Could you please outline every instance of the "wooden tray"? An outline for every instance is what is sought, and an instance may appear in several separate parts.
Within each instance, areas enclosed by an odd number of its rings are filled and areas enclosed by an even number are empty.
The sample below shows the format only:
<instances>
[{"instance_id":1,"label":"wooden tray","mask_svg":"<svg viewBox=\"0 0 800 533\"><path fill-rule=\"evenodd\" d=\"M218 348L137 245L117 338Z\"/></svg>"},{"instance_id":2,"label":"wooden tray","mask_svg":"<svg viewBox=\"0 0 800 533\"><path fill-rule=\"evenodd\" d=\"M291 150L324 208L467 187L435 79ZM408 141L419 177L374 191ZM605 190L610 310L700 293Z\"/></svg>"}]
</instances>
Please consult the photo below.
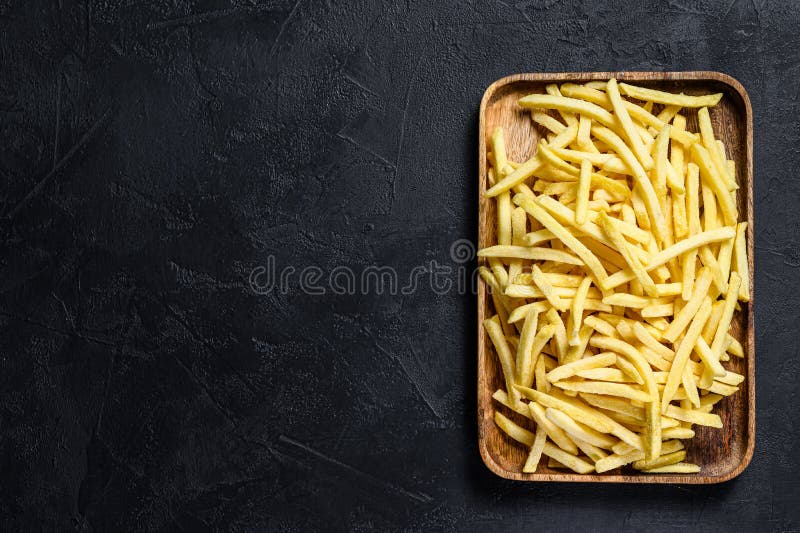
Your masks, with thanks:
<instances>
[{"instance_id":1,"label":"wooden tray","mask_svg":"<svg viewBox=\"0 0 800 533\"><path fill-rule=\"evenodd\" d=\"M740 474L749 463L753 455L755 434L755 403L753 295L753 220L752 111L748 94L740 83L728 75L715 72L604 72L600 73L541 73L512 75L496 81L486 90L480 106L479 136L479 244L481 248L496 244L496 228L495 203L483 195L487 188L487 144L490 134L498 124L504 127L509 159L524 161L532 156L540 133L528 114L517 105L518 98L531 93L544 93L546 84L608 79L612 77L647 87L689 94L724 93L723 100L709 111L715 132L723 141L736 165L739 186L738 209L748 222L747 239L751 294L750 302L734 315L732 332L745 348L746 359L733 358L727 367L746 376L739 392L717 404L714 412L720 415L724 425L723 429L695 426L696 438L687 441L687 461L701 465L701 472L693 475L643 474L627 467L602 474L586 475L551 469L540 463L537 473L528 474L521 471L528 451L500 431L494 424L493 414L496 407L518 421L521 417L497 405L490 397L495 390L504 386L500 366L482 322L494 313L486 284L480 279L478 291L478 420L480 453L489 470L504 478L527 481L549 481L710 484L729 480ZM695 113L687 117L687 129L698 131Z\"/></svg>"}]
</instances>

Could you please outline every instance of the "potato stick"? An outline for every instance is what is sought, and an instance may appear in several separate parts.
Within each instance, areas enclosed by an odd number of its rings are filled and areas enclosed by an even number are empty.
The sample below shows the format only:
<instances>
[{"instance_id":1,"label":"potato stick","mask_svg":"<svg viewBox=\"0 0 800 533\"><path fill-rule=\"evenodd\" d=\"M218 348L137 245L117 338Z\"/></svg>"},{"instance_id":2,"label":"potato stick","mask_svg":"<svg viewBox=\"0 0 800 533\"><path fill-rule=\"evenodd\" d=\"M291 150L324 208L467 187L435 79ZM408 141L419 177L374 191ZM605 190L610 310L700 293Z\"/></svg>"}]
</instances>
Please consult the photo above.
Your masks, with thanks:
<instances>
[{"instance_id":1,"label":"potato stick","mask_svg":"<svg viewBox=\"0 0 800 533\"><path fill-rule=\"evenodd\" d=\"M704 107L697 111L698 124L700 132L700 139L703 145L709 153L710 158L720 175L725 177L728 189L732 190L736 188L735 180L728 172L724 153L720 154L720 150L714 135L709 113L708 108Z\"/></svg>"},{"instance_id":2,"label":"potato stick","mask_svg":"<svg viewBox=\"0 0 800 533\"><path fill-rule=\"evenodd\" d=\"M555 261L575 265L582 265L583 261L569 253L549 248L507 245L496 245L478 250L478 257L493 257L536 260L541 261Z\"/></svg>"},{"instance_id":3,"label":"potato stick","mask_svg":"<svg viewBox=\"0 0 800 533\"><path fill-rule=\"evenodd\" d=\"M645 229L651 229L650 219L645 205L640 187L634 186L631 199L632 208L638 225Z\"/></svg>"},{"instance_id":4,"label":"potato stick","mask_svg":"<svg viewBox=\"0 0 800 533\"><path fill-rule=\"evenodd\" d=\"M495 411L494 416L494 420L497 426L505 433L514 440L523 444L529 447L533 445L535 438L534 433L518 425L509 419L504 415L498 411Z\"/></svg>"},{"instance_id":5,"label":"potato stick","mask_svg":"<svg viewBox=\"0 0 800 533\"><path fill-rule=\"evenodd\" d=\"M740 286L738 298L740 301L749 302L749 285L750 281L749 274L749 268L747 256L746 237L747 222L737 223L736 235L734 243L733 256L733 270L740 276Z\"/></svg>"},{"instance_id":6,"label":"potato stick","mask_svg":"<svg viewBox=\"0 0 800 533\"><path fill-rule=\"evenodd\" d=\"M610 146L620 157L633 173L634 182L639 186L646 207L657 237L659 241L663 241L666 231L665 223L653 185L639 162L631 151L619 137L610 129L594 125L591 132L598 138Z\"/></svg>"},{"instance_id":7,"label":"potato stick","mask_svg":"<svg viewBox=\"0 0 800 533\"><path fill-rule=\"evenodd\" d=\"M526 373L526 368L534 365L531 360L534 341L537 331L539 313L535 309L530 308L526 316L520 335L520 340L515 359L516 364L515 369L515 376L522 378Z\"/></svg>"},{"instance_id":8,"label":"potato stick","mask_svg":"<svg viewBox=\"0 0 800 533\"><path fill-rule=\"evenodd\" d=\"M682 94L675 94L631 85L624 83L620 83L619 86L621 92L629 97L644 101L650 101L670 106L674 106L694 108L706 106L713 106L717 104L722 97L722 93L699 96L690 96Z\"/></svg>"},{"instance_id":9,"label":"potato stick","mask_svg":"<svg viewBox=\"0 0 800 533\"><path fill-rule=\"evenodd\" d=\"M599 381L605 381L625 383L631 383L636 381L633 378L621 370L614 368L595 368L593 369L583 370L576 373L577 376L588 380Z\"/></svg>"},{"instance_id":10,"label":"potato stick","mask_svg":"<svg viewBox=\"0 0 800 533\"><path fill-rule=\"evenodd\" d=\"M573 362L561 365L547 374L547 379L551 382L563 380L573 376L582 370L598 368L610 366L616 363L617 357L611 352L589 357Z\"/></svg>"},{"instance_id":11,"label":"potato stick","mask_svg":"<svg viewBox=\"0 0 800 533\"><path fill-rule=\"evenodd\" d=\"M724 223L729 226L737 223L737 215L736 208L734 204L727 188L727 182L724 176L720 175L710 158L708 151L698 143L691 146L693 160L697 165L700 170L700 174L701 180L704 185L708 184L714 192L724 219Z\"/></svg>"},{"instance_id":12,"label":"potato stick","mask_svg":"<svg viewBox=\"0 0 800 533\"><path fill-rule=\"evenodd\" d=\"M553 109L559 111L565 111L580 114L586 117L599 122L608 127L615 128L617 127L616 119L607 111L601 107L588 101L571 98L563 96L557 96L546 94L531 94L524 97L519 100L519 105L524 108Z\"/></svg>"},{"instance_id":13,"label":"potato stick","mask_svg":"<svg viewBox=\"0 0 800 533\"><path fill-rule=\"evenodd\" d=\"M736 339L729 335L728 334L730 345L727 350L728 353L737 357L743 358L745 356L743 347L740 342Z\"/></svg>"},{"instance_id":14,"label":"potato stick","mask_svg":"<svg viewBox=\"0 0 800 533\"><path fill-rule=\"evenodd\" d=\"M639 296L625 293L617 292L603 298L603 302L613 306L620 306L628 308L641 308L649 306L670 303L671 298L669 297L662 298L658 297L655 298Z\"/></svg>"},{"instance_id":15,"label":"potato stick","mask_svg":"<svg viewBox=\"0 0 800 533\"><path fill-rule=\"evenodd\" d=\"M682 106L678 105L665 105L662 110L658 113L657 118L665 123L668 123L673 120L676 115L680 112Z\"/></svg>"},{"instance_id":16,"label":"potato stick","mask_svg":"<svg viewBox=\"0 0 800 533\"><path fill-rule=\"evenodd\" d=\"M531 114L534 121L535 122L553 133L558 134L564 131L567 127L555 118L541 111L533 110Z\"/></svg>"},{"instance_id":17,"label":"potato stick","mask_svg":"<svg viewBox=\"0 0 800 533\"><path fill-rule=\"evenodd\" d=\"M534 372L537 359L544 347L553 335L555 331L555 325L549 324L540 329L533 337L530 343L530 348L520 352L523 356L523 360L520 366L522 370L517 377L517 383L524 386L530 387L533 382Z\"/></svg>"},{"instance_id":18,"label":"potato stick","mask_svg":"<svg viewBox=\"0 0 800 533\"><path fill-rule=\"evenodd\" d=\"M613 454L599 460L595 464L595 469L597 473L601 473L615 469L638 460L644 459L644 452L637 450L635 450L623 455Z\"/></svg>"},{"instance_id":19,"label":"potato stick","mask_svg":"<svg viewBox=\"0 0 800 533\"><path fill-rule=\"evenodd\" d=\"M674 464L668 465L655 468L642 470L643 473L664 474L670 473L675 474L686 474L699 473L702 468L698 465L690 463L676 463Z\"/></svg>"},{"instance_id":20,"label":"potato stick","mask_svg":"<svg viewBox=\"0 0 800 533\"><path fill-rule=\"evenodd\" d=\"M674 359L674 351L659 342L643 324L639 322L634 322L632 328L635 336L637 340L660 356L669 359Z\"/></svg>"},{"instance_id":21,"label":"potato stick","mask_svg":"<svg viewBox=\"0 0 800 533\"><path fill-rule=\"evenodd\" d=\"M534 372L534 379L536 390L543 392L549 392L551 385L546 378L546 357L540 354L540 356L537 360Z\"/></svg>"},{"instance_id":22,"label":"potato stick","mask_svg":"<svg viewBox=\"0 0 800 533\"><path fill-rule=\"evenodd\" d=\"M545 443L543 450L543 454L556 460L566 467L580 474L586 474L594 471L595 467L587 462L579 458L569 454L555 446L549 443Z\"/></svg>"},{"instance_id":23,"label":"potato stick","mask_svg":"<svg viewBox=\"0 0 800 533\"><path fill-rule=\"evenodd\" d=\"M574 443L564 431L549 420L546 416L544 407L536 402L530 402L528 406L533 417L538 426L543 428L551 440L560 448L570 454L576 455L578 451L577 447Z\"/></svg>"},{"instance_id":24,"label":"potato stick","mask_svg":"<svg viewBox=\"0 0 800 533\"><path fill-rule=\"evenodd\" d=\"M715 377L715 381L725 384L733 386L737 386L741 384L745 379L743 375L735 373L736 372L726 371L723 376L719 376Z\"/></svg>"},{"instance_id":25,"label":"potato stick","mask_svg":"<svg viewBox=\"0 0 800 533\"><path fill-rule=\"evenodd\" d=\"M591 178L592 164L585 158L581 163L580 178L578 184L577 197L575 215L575 225L581 225L587 222L587 216L589 196L589 189Z\"/></svg>"},{"instance_id":26,"label":"potato stick","mask_svg":"<svg viewBox=\"0 0 800 533\"><path fill-rule=\"evenodd\" d=\"M568 348L568 340L565 326L558 312L555 308L550 308L546 313L546 317L549 323L556 327L552 338L552 342L555 346L555 350L559 360L563 360Z\"/></svg>"},{"instance_id":27,"label":"potato stick","mask_svg":"<svg viewBox=\"0 0 800 533\"><path fill-rule=\"evenodd\" d=\"M700 407L699 395L692 370L690 366L686 365L684 368L683 374L681 378L681 382L688 398L694 407Z\"/></svg>"},{"instance_id":28,"label":"potato stick","mask_svg":"<svg viewBox=\"0 0 800 533\"><path fill-rule=\"evenodd\" d=\"M663 317L672 316L674 313L674 307L673 303L666 303L668 304L653 305L647 306L641 309L641 316L644 318Z\"/></svg>"},{"instance_id":29,"label":"potato stick","mask_svg":"<svg viewBox=\"0 0 800 533\"><path fill-rule=\"evenodd\" d=\"M680 450L672 453L662 455L653 461L646 461L640 460L633 463L633 468L640 470L647 470L651 471L654 469L676 464L686 458L686 450Z\"/></svg>"},{"instance_id":30,"label":"potato stick","mask_svg":"<svg viewBox=\"0 0 800 533\"><path fill-rule=\"evenodd\" d=\"M590 131L592 119L584 115L580 115L579 120L578 132L576 139L576 144L583 150L589 151L591 145L592 145L590 137Z\"/></svg>"},{"instance_id":31,"label":"potato stick","mask_svg":"<svg viewBox=\"0 0 800 533\"><path fill-rule=\"evenodd\" d=\"M567 308L565 304L556 294L552 285L546 279L538 265L534 264L532 267L531 276L534 284L542 293L551 305L560 311L565 311Z\"/></svg>"},{"instance_id":32,"label":"potato stick","mask_svg":"<svg viewBox=\"0 0 800 533\"><path fill-rule=\"evenodd\" d=\"M523 240L524 236L527 232L527 215L523 209L518 207L512 210L511 215L512 245L523 246L524 244ZM512 281L521 273L523 264L521 260L515 260L510 262L509 267L509 277Z\"/></svg>"},{"instance_id":33,"label":"potato stick","mask_svg":"<svg viewBox=\"0 0 800 533\"><path fill-rule=\"evenodd\" d=\"M538 244L552 240L557 238L548 230L538 230L526 234L523 238L523 244L526 246L535 246Z\"/></svg>"},{"instance_id":34,"label":"potato stick","mask_svg":"<svg viewBox=\"0 0 800 533\"><path fill-rule=\"evenodd\" d=\"M569 248L581 258L590 272L594 275L597 280L601 282L606 279L607 273L595 255L563 226L559 223L539 205L528 197L517 194L514 198L514 202L521 207L544 226L554 234Z\"/></svg>"},{"instance_id":35,"label":"potato stick","mask_svg":"<svg viewBox=\"0 0 800 533\"><path fill-rule=\"evenodd\" d=\"M492 133L491 138L492 152L493 150L495 164L495 168L502 173L508 162L504 139L504 133L502 127L497 126Z\"/></svg>"},{"instance_id":36,"label":"potato stick","mask_svg":"<svg viewBox=\"0 0 800 533\"><path fill-rule=\"evenodd\" d=\"M553 408L548 407L545 412L546 417L557 426L567 433L573 441L579 439L599 447L608 449L619 441L618 440L575 421L570 417L561 411Z\"/></svg>"},{"instance_id":37,"label":"potato stick","mask_svg":"<svg viewBox=\"0 0 800 533\"><path fill-rule=\"evenodd\" d=\"M484 321L484 326L494 346L501 364L506 386L506 390L512 403L516 405L520 400L519 392L514 388L515 380L515 368L514 357L509 347L498 318L494 317Z\"/></svg>"},{"instance_id":38,"label":"potato stick","mask_svg":"<svg viewBox=\"0 0 800 533\"><path fill-rule=\"evenodd\" d=\"M719 428L723 427L720 417L715 414L706 413L695 410L688 410L669 404L665 413L669 417L682 421L690 422L694 424Z\"/></svg>"},{"instance_id":39,"label":"potato stick","mask_svg":"<svg viewBox=\"0 0 800 533\"><path fill-rule=\"evenodd\" d=\"M693 319L684 337L679 344L671 366L668 379L663 392L661 403L661 409L663 414L669 414L665 411L675 395L683 376L683 372L691 353L710 314L711 308L711 298L705 297L699 309Z\"/></svg>"},{"instance_id":40,"label":"potato stick","mask_svg":"<svg viewBox=\"0 0 800 533\"><path fill-rule=\"evenodd\" d=\"M539 287L535 286L519 284L509 284L504 292L507 297L514 298L545 298L544 294ZM577 288L552 286L552 292L557 298L569 299L573 298L577 292ZM587 293L590 298L594 299L602 297L601 292L595 288L590 288ZM571 300L566 302L567 304L571 303ZM548 306L553 305L548 302Z\"/></svg>"},{"instance_id":41,"label":"potato stick","mask_svg":"<svg viewBox=\"0 0 800 533\"><path fill-rule=\"evenodd\" d=\"M718 227L717 206L716 198L715 198L714 193L710 186L703 184L701 191L701 196L703 200L703 227L706 231L714 229Z\"/></svg>"},{"instance_id":42,"label":"potato stick","mask_svg":"<svg viewBox=\"0 0 800 533\"><path fill-rule=\"evenodd\" d=\"M653 160L650 155L645 149L642 139L636 130L620 94L616 79L612 78L607 83L607 94L612 106L613 111L617 118L624 134L634 153L645 170L650 170L653 166Z\"/></svg>"},{"instance_id":43,"label":"potato stick","mask_svg":"<svg viewBox=\"0 0 800 533\"><path fill-rule=\"evenodd\" d=\"M503 245L511 245L511 200L510 193L506 192L498 196L497 205L497 234L498 244Z\"/></svg>"},{"instance_id":44,"label":"potato stick","mask_svg":"<svg viewBox=\"0 0 800 533\"><path fill-rule=\"evenodd\" d=\"M580 346L580 331L582 326L583 314L586 299L591 283L591 279L586 276L581 282L572 301L571 310L572 326L569 337L569 346Z\"/></svg>"},{"instance_id":45,"label":"potato stick","mask_svg":"<svg viewBox=\"0 0 800 533\"><path fill-rule=\"evenodd\" d=\"M644 267L648 272L663 265L669 260L696 249L711 243L720 242L734 237L735 233L734 228L727 226L713 230L699 233L676 243L652 256L651 261ZM600 283L602 287L609 290L629 281L635 277L632 273L622 272L618 272L608 277L606 281Z\"/></svg>"},{"instance_id":46,"label":"potato stick","mask_svg":"<svg viewBox=\"0 0 800 533\"><path fill-rule=\"evenodd\" d=\"M547 435L545 431L542 427L537 427L533 444L531 445L530 450L523 469L523 473L531 473L535 472L540 461L545 444L547 439Z\"/></svg>"},{"instance_id":47,"label":"potato stick","mask_svg":"<svg viewBox=\"0 0 800 533\"><path fill-rule=\"evenodd\" d=\"M668 329L664 332L663 337L667 340L674 343L678 337L683 332L697 312L707 294L712 281L712 271L707 267L703 267L699 272L692 297L687 301L685 306L676 314Z\"/></svg>"},{"instance_id":48,"label":"potato stick","mask_svg":"<svg viewBox=\"0 0 800 533\"><path fill-rule=\"evenodd\" d=\"M573 191L577 189L578 184L574 182L537 182L536 185L539 185L541 183L548 183L543 187L534 187L541 192L546 195L560 195L565 193L569 191Z\"/></svg>"},{"instance_id":49,"label":"potato stick","mask_svg":"<svg viewBox=\"0 0 800 533\"><path fill-rule=\"evenodd\" d=\"M616 249L622 256L631 270L642 285L643 288L648 295L655 297L657 294L656 286L652 279L644 269L642 264L638 257L632 253L630 247L617 227L612 222L610 217L606 213L601 212L598 219L602 228Z\"/></svg>"},{"instance_id":50,"label":"potato stick","mask_svg":"<svg viewBox=\"0 0 800 533\"><path fill-rule=\"evenodd\" d=\"M616 363L621 372L627 376L635 383L641 385L645 383L643 378L640 374L637 368L630 362L624 358L618 358Z\"/></svg>"},{"instance_id":51,"label":"potato stick","mask_svg":"<svg viewBox=\"0 0 800 533\"><path fill-rule=\"evenodd\" d=\"M548 282L554 287L577 289L580 285L585 276L550 272L543 272L543 275ZM519 275L514 281L513 279L514 284L534 284L530 273L525 273Z\"/></svg>"},{"instance_id":52,"label":"potato stick","mask_svg":"<svg viewBox=\"0 0 800 533\"><path fill-rule=\"evenodd\" d=\"M517 404L513 404L509 399L507 392L502 389L497 389L492 396L494 400L515 412L524 416L532 419L532 416L526 404L519 402Z\"/></svg>"},{"instance_id":53,"label":"potato stick","mask_svg":"<svg viewBox=\"0 0 800 533\"><path fill-rule=\"evenodd\" d=\"M667 168L669 141L669 133L671 126L666 123L659 133L654 146L654 164L655 162L653 185L655 191L658 196L663 198L667 192Z\"/></svg>"},{"instance_id":54,"label":"potato stick","mask_svg":"<svg viewBox=\"0 0 800 533\"><path fill-rule=\"evenodd\" d=\"M594 315L589 315L583 319L583 322L591 327L596 331L604 335L614 337L617 335L616 330L606 321L601 319Z\"/></svg>"},{"instance_id":55,"label":"potato stick","mask_svg":"<svg viewBox=\"0 0 800 533\"><path fill-rule=\"evenodd\" d=\"M651 402L651 396L647 393L637 389L632 386L618 383L565 381L553 382L553 385L566 391L583 392L587 392L597 394L604 394L614 396L618 396L644 402Z\"/></svg>"},{"instance_id":56,"label":"potato stick","mask_svg":"<svg viewBox=\"0 0 800 533\"><path fill-rule=\"evenodd\" d=\"M717 263L719 267L722 279L726 280L729 278L731 270L732 253L734 245L735 238L729 241L723 241L719 246L719 252L717 258Z\"/></svg>"},{"instance_id":57,"label":"potato stick","mask_svg":"<svg viewBox=\"0 0 800 533\"><path fill-rule=\"evenodd\" d=\"M737 300L738 296L741 279L737 273L733 272L730 276L730 280L727 292L725 296L725 304L711 347L714 355L718 360L724 351L723 343L725 342Z\"/></svg>"},{"instance_id":58,"label":"potato stick","mask_svg":"<svg viewBox=\"0 0 800 533\"><path fill-rule=\"evenodd\" d=\"M673 428L662 429L662 438L666 440L669 439L689 439L694 438L695 432L691 428L679 427L673 427Z\"/></svg>"},{"instance_id":59,"label":"potato stick","mask_svg":"<svg viewBox=\"0 0 800 533\"><path fill-rule=\"evenodd\" d=\"M718 394L725 396L729 396L733 394L739 390L738 387L732 386L722 383L718 381L713 381L712 385L707 389L710 392Z\"/></svg>"},{"instance_id":60,"label":"potato stick","mask_svg":"<svg viewBox=\"0 0 800 533\"><path fill-rule=\"evenodd\" d=\"M712 307L712 312L702 332L701 337L708 343L712 343L716 331L725 306L725 301L723 300L715 301Z\"/></svg>"}]
</instances>

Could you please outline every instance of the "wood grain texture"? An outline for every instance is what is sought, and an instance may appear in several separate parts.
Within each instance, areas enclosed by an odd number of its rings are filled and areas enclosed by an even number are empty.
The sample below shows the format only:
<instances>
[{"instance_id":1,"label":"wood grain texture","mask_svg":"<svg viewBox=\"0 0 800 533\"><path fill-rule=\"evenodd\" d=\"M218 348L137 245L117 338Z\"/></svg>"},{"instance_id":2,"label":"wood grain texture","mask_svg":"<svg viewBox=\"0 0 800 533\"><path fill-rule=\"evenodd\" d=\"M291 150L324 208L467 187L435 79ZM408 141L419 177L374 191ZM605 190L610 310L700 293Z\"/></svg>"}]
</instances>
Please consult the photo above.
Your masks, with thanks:
<instances>
[{"instance_id":1,"label":"wood grain texture","mask_svg":"<svg viewBox=\"0 0 800 533\"><path fill-rule=\"evenodd\" d=\"M724 423L723 429L695 426L695 439L684 441L687 449L686 461L700 465L701 473L692 475L644 474L627 467L602 474L586 475L548 468L544 460L535 474L521 472L528 451L500 431L493 422L493 412L497 407L490 395L503 385L501 368L482 323L494 313L487 285L479 279L478 296L478 424L480 453L489 470L504 478L526 481L707 484L723 482L739 475L749 463L753 455L755 439L755 376L753 268L753 127L752 110L748 94L740 83L728 75L716 72L600 72L596 73L541 73L512 75L498 80L487 89L481 102L479 121L479 248L496 244L495 202L485 197L487 186L487 143L492 130L499 125L504 127L509 159L524 161L533 155L541 132L517 102L520 97L532 93L544 93L547 83L583 82L591 80L606 80L612 77L652 88L689 94L724 93L721 103L710 110L715 133L725 144L729 157L736 162L736 177L740 192L737 199L740 219L748 221L747 240L751 300L734 314L732 333L744 346L746 357L741 359L733 357L726 367L746 376L739 392L721 401L714 409ZM687 128L697 132L696 113L687 113ZM500 408L514 420L529 425L520 416Z\"/></svg>"}]
</instances>

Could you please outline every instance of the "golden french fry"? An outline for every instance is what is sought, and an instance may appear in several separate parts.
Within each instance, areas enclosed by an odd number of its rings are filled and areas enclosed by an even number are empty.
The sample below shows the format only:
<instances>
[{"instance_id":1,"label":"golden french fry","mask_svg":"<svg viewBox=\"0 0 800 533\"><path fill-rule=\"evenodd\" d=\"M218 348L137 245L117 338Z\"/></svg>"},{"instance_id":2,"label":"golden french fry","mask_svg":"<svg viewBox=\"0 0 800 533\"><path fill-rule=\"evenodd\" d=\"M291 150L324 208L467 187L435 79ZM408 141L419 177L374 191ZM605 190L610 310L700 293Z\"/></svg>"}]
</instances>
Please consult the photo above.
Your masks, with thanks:
<instances>
[{"instance_id":1,"label":"golden french fry","mask_svg":"<svg viewBox=\"0 0 800 533\"><path fill-rule=\"evenodd\" d=\"M626 95L636 99L673 106L694 108L708 106L715 106L722 97L722 93L717 93L712 95L696 96L691 96L680 94L675 94L631 85L622 82L619 86L621 92Z\"/></svg>"}]
</instances>

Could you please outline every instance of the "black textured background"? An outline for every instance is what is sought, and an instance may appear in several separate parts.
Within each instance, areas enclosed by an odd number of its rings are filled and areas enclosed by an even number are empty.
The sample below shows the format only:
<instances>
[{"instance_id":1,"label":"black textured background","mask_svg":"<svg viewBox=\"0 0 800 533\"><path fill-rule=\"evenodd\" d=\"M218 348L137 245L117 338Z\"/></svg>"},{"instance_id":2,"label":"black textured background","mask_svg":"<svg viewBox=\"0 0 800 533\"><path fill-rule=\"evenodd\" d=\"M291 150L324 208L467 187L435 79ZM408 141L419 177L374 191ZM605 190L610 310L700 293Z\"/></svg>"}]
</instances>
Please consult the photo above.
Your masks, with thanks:
<instances>
[{"instance_id":1,"label":"black textured background","mask_svg":"<svg viewBox=\"0 0 800 533\"><path fill-rule=\"evenodd\" d=\"M798 76L800 15L791 2L755 0L598 3L590 0L410 2L307 0L134 2L130 1L0 0L0 212L3 216L0 279L0 529L5 531L402 530L585 530L800 531L797 308L800 285ZM480 97L490 82L509 73L546 71L718 69L739 79L750 92L755 116L755 158L758 435L754 460L741 477L724 485L663 487L527 484L502 481L482 466L475 441L475 297L421 287L411 294L307 295L293 281L286 293L255 294L247 278L272 255L280 267L392 265L405 274L432 260L451 267L450 243L476 237L477 113Z\"/></svg>"}]
</instances>

